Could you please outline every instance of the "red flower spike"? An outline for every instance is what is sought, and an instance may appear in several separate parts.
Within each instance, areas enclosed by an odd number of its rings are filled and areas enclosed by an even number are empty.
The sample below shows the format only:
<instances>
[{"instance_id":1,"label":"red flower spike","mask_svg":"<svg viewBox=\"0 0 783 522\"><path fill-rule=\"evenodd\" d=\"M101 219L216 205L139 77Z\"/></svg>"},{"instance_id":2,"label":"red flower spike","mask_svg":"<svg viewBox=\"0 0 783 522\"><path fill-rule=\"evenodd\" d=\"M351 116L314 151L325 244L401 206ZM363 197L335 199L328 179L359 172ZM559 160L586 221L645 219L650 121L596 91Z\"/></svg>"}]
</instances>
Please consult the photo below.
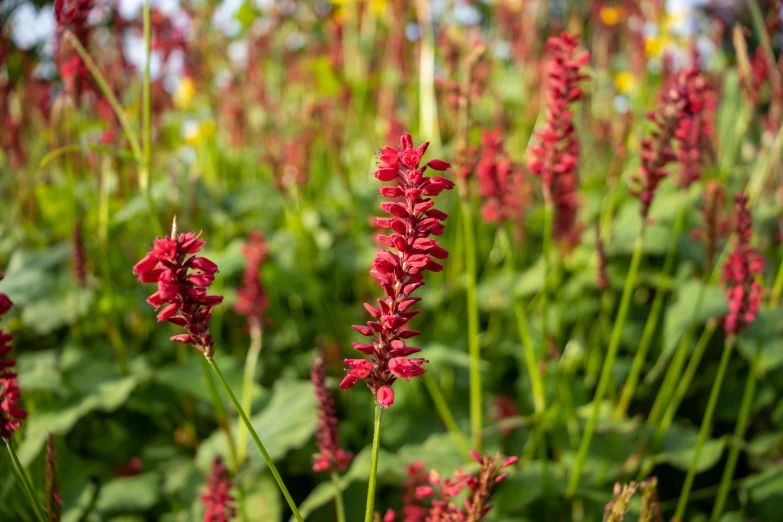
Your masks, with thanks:
<instances>
[{"instance_id":1,"label":"red flower spike","mask_svg":"<svg viewBox=\"0 0 783 522\"><path fill-rule=\"evenodd\" d=\"M18 385L17 374L11 369L15 366L16 360L4 358L13 350L10 343L13 338L11 334L5 333L0 328L0 438L9 441L15 432L21 425L21 420L26 419L27 413L18 403L21 398L21 391ZM7 295L0 293L0 318L12 308L13 304ZM0 280L4 279L0 270Z\"/></svg>"},{"instance_id":2,"label":"red flower spike","mask_svg":"<svg viewBox=\"0 0 783 522\"><path fill-rule=\"evenodd\" d=\"M712 142L715 135L715 113L717 105L717 97L715 92L704 75L698 67L691 67L681 71L673 77L674 81L680 83L685 102L684 112L690 116L680 121L674 137L678 140L677 159L680 165L680 176L677 183L680 188L686 189L701 178L704 167L714 160L714 152Z\"/></svg>"},{"instance_id":3,"label":"red flower spike","mask_svg":"<svg viewBox=\"0 0 783 522\"><path fill-rule=\"evenodd\" d=\"M409 295L422 285L425 271L439 271L444 268L431 258L446 259L449 253L428 236L441 235L447 214L433 208L434 200L428 198L455 187L451 181L441 176L427 177L423 172L428 168L438 171L446 170L450 164L441 160L431 160L422 167L420 163L429 143L414 147L410 134L404 133L400 139L401 147L398 151L388 146L379 151L379 164L375 176L382 181L394 181L394 185L381 187L380 194L393 200L381 203L381 210L393 216L375 218L378 228L392 229L389 235L378 235L379 243L389 248L377 251L370 273L378 282L385 295L377 307L365 303L366 309L375 321L351 327L360 334L372 339L366 343L354 343L355 349L371 358L346 360L349 370L339 387L348 389L364 379L381 407L388 408L395 402L392 385L397 378L412 378L424 374L424 358L406 359L419 349L406 347L404 340L421 333L405 329L405 324L419 312L410 308L419 300Z\"/></svg>"},{"instance_id":4,"label":"red flower spike","mask_svg":"<svg viewBox=\"0 0 783 522\"><path fill-rule=\"evenodd\" d=\"M222 296L208 295L206 290L213 281L218 266L203 257L187 257L199 252L205 243L196 233L176 234L176 219L171 237L157 238L151 252L135 265L133 270L139 281L147 283L157 282L158 290L147 299L148 304L156 308L165 307L156 315L159 322L168 321L186 329L189 334L173 336L171 340L190 344L210 358L214 355L214 344L209 329L209 322L213 307L219 305L223 300Z\"/></svg>"},{"instance_id":5,"label":"red flower spike","mask_svg":"<svg viewBox=\"0 0 783 522\"><path fill-rule=\"evenodd\" d=\"M405 468L409 478L403 483L402 518L398 519L396 513L388 520L406 522L446 522L483 521L492 507L488 503L495 486L508 476L508 472L500 472L502 468L510 466L517 462L517 457L508 457L498 464L500 457L498 453L493 457L483 455L471 450L471 455L482 467L477 476L470 475L458 469L453 477L442 479L436 471L425 472L423 463L417 462ZM463 490L467 490L467 495L461 499Z\"/></svg>"},{"instance_id":6,"label":"red flower spike","mask_svg":"<svg viewBox=\"0 0 783 522\"><path fill-rule=\"evenodd\" d=\"M541 177L545 198L553 204L555 212L553 226L554 237L568 248L577 244L582 230L577 223L579 200L577 194L579 183L577 164L580 149L573 122L573 113L568 106L581 98L583 93L578 84L587 77L582 73L582 67L589 63L590 57L586 51L579 51L578 36L564 33L559 38L550 38L547 43L551 58L546 89L548 106L546 124L536 132L538 143L530 149L534 158L527 164L532 173Z\"/></svg>"},{"instance_id":7,"label":"red flower spike","mask_svg":"<svg viewBox=\"0 0 783 522\"><path fill-rule=\"evenodd\" d=\"M229 476L229 472L222 463L222 457L216 456L213 462L206 484L205 491L200 497L204 507L204 513L203 522L228 522L236 517L237 511L234 505L235 498L229 493L233 486Z\"/></svg>"},{"instance_id":8,"label":"red flower spike","mask_svg":"<svg viewBox=\"0 0 783 522\"><path fill-rule=\"evenodd\" d=\"M475 167L478 183L479 193L483 200L481 212L483 220L489 223L501 223L505 221L520 225L523 221L526 207L532 195L524 179L524 172L520 166L511 161L504 149L499 129L483 130L482 139L481 155Z\"/></svg>"},{"instance_id":9,"label":"red flower spike","mask_svg":"<svg viewBox=\"0 0 783 522\"><path fill-rule=\"evenodd\" d=\"M318 406L318 427L316 431L319 453L313 456L313 470L318 472L323 471L344 471L354 456L342 450L339 443L339 429L334 402L331 391L326 385L326 369L321 358L317 358L311 369L311 377Z\"/></svg>"},{"instance_id":10,"label":"red flower spike","mask_svg":"<svg viewBox=\"0 0 783 522\"><path fill-rule=\"evenodd\" d=\"M242 279L242 286L237 293L237 301L233 310L238 314L247 317L249 324L256 324L261 326L268 306L268 302L260 276L261 268L267 257L267 248L263 236L260 232L254 231L249 234L248 240L242 247L242 252L246 259L246 263ZM207 260L204 260L212 265L217 269L217 266Z\"/></svg>"},{"instance_id":11,"label":"red flower spike","mask_svg":"<svg viewBox=\"0 0 783 522\"><path fill-rule=\"evenodd\" d=\"M734 222L735 242L734 249L724 265L723 278L728 288L726 296L728 303L729 312L725 319L724 326L727 333L734 334L746 328L755 320L760 307L762 290L755 277L763 271L764 258L750 245L752 234L752 223L748 200L744 193L740 193L735 197L734 214Z\"/></svg>"}]
</instances>

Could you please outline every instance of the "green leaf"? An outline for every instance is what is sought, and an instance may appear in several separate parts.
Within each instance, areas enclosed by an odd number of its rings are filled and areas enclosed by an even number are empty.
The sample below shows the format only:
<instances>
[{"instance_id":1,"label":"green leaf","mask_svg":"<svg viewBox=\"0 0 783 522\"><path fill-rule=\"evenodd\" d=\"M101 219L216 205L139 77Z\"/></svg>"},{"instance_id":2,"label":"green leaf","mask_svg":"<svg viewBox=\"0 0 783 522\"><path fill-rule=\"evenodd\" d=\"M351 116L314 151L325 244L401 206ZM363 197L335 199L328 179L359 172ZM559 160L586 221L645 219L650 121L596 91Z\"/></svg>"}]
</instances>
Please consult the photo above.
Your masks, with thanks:
<instances>
[{"instance_id":1,"label":"green leaf","mask_svg":"<svg viewBox=\"0 0 783 522\"><path fill-rule=\"evenodd\" d=\"M314 434L317 421L317 412L314 394L310 381L279 380L273 390L270 401L261 413L251 417L251 422L273 461L283 457L289 450L299 448L308 442ZM203 470L207 470L216 455L227 455L225 436L222 431L216 430L199 448L197 456L198 466ZM248 437L247 453L255 466L265 467L265 463L252 438ZM237 424L233 422L232 433L236 433Z\"/></svg>"},{"instance_id":2,"label":"green leaf","mask_svg":"<svg viewBox=\"0 0 783 522\"><path fill-rule=\"evenodd\" d=\"M148 510L156 504L160 498L161 488L161 476L156 472L147 472L136 476L115 478L109 481L102 486L96 505L96 509L105 516L117 513L128 512L139 512Z\"/></svg>"},{"instance_id":3,"label":"green leaf","mask_svg":"<svg viewBox=\"0 0 783 522\"><path fill-rule=\"evenodd\" d=\"M658 463L667 463L674 467L684 471L689 469L693 460L695 448L699 433L694 428L685 428L674 424L664 435L660 451L653 459ZM724 439L707 439L702 447L696 466L696 472L701 473L711 468L719 461L725 445Z\"/></svg>"}]
</instances>

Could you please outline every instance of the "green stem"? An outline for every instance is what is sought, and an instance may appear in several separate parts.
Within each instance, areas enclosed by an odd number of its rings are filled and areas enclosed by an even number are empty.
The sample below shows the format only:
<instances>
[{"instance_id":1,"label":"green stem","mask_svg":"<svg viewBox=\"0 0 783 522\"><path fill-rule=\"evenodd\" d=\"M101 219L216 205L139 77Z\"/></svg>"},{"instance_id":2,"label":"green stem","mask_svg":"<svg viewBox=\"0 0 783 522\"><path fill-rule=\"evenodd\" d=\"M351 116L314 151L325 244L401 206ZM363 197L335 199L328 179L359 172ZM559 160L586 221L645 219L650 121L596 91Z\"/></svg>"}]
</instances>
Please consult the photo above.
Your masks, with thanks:
<instances>
[{"instance_id":1,"label":"green stem","mask_svg":"<svg viewBox=\"0 0 783 522\"><path fill-rule=\"evenodd\" d=\"M244 410L252 415L252 395L254 379L260 352L262 348L262 330L259 320L253 319L250 323L250 331L251 343L247 354L244 368L242 394L241 395L241 403ZM247 430L240 424L237 434L238 460L241 464L246 458L247 436Z\"/></svg>"},{"instance_id":2,"label":"green stem","mask_svg":"<svg viewBox=\"0 0 783 522\"><path fill-rule=\"evenodd\" d=\"M542 343L541 351L542 357L546 358L548 351L547 343L548 338L549 295L547 282L551 261L552 237L553 209L550 197L545 197L544 222L543 251L543 258L544 262L543 273L543 281L541 291L542 314L541 327L541 345Z\"/></svg>"},{"instance_id":3,"label":"green stem","mask_svg":"<svg viewBox=\"0 0 783 522\"><path fill-rule=\"evenodd\" d=\"M741 406L734 433L728 458L720 484L710 521L716 522L720 519L730 487L736 466L747 426L756 386L760 360L761 340L757 345L743 395Z\"/></svg>"},{"instance_id":4,"label":"green stem","mask_svg":"<svg viewBox=\"0 0 783 522\"><path fill-rule=\"evenodd\" d=\"M17 479L20 483L20 486L24 491L39 521L45 522L46 520L35 497L35 491L27 476L26 472L21 464L9 439L4 439L8 452L12 461L12 468Z\"/></svg>"},{"instance_id":5,"label":"green stem","mask_svg":"<svg viewBox=\"0 0 783 522\"><path fill-rule=\"evenodd\" d=\"M712 419L728 365L735 342L735 336L729 335L726 340L716 376L711 390L706 410L702 422L697 441L692 461L688 471L676 509L674 519L678 520L682 520L687 506L690 493L696 473L696 468L702 448L710 431Z\"/></svg>"},{"instance_id":6,"label":"green stem","mask_svg":"<svg viewBox=\"0 0 783 522\"><path fill-rule=\"evenodd\" d=\"M135 160L142 161L142 155L137 135L131 126L120 104L100 71L86 50L78 39L73 34L70 30L66 29L65 36L69 41L93 77L102 93L110 105L119 121L128 142L132 150Z\"/></svg>"},{"instance_id":7,"label":"green stem","mask_svg":"<svg viewBox=\"0 0 783 522\"><path fill-rule=\"evenodd\" d=\"M528 319L524 308L511 291L511 296L524 354L525 361L531 382L535 412L540 415L546 408L546 399L541 375L536 356L535 349L530 333ZM509 284L513 284L514 268L515 263L511 243L506 229L502 227L498 231L500 245L504 253L504 266L510 277Z\"/></svg>"},{"instance_id":8,"label":"green stem","mask_svg":"<svg viewBox=\"0 0 783 522\"><path fill-rule=\"evenodd\" d=\"M343 496L342 490L339 483L339 479L336 472L332 472L331 477L333 484L335 488L335 503L337 519L337 522L346 522L344 505Z\"/></svg>"},{"instance_id":9,"label":"green stem","mask_svg":"<svg viewBox=\"0 0 783 522\"><path fill-rule=\"evenodd\" d=\"M477 271L475 254L476 250L471 208L468 201L463 197L461 208L464 221L465 260L466 264L466 292L468 315L468 348L470 360L469 376L470 374L470 418L473 449L480 452L482 447L482 404L480 360L479 325L479 315L476 291L476 275Z\"/></svg>"},{"instance_id":10,"label":"green stem","mask_svg":"<svg viewBox=\"0 0 783 522\"><path fill-rule=\"evenodd\" d=\"M419 81L420 113L420 133L430 141L435 149L439 149L441 144L438 124L437 107L434 82L435 76L435 43L430 0L417 0L416 8L421 36L420 42Z\"/></svg>"},{"instance_id":11,"label":"green stem","mask_svg":"<svg viewBox=\"0 0 783 522\"><path fill-rule=\"evenodd\" d=\"M666 396L665 407L662 419L652 424L648 421L648 426L656 428L651 447L652 451L658 448L665 432L671 425L678 409L688 390L716 328L715 324L710 324L704 330L696 345L694 351L682 376L677 378L674 394ZM652 457L646 457L640 469L638 480L642 480L648 476L654 464ZM686 346L689 346L692 335L688 334Z\"/></svg>"},{"instance_id":12,"label":"green stem","mask_svg":"<svg viewBox=\"0 0 783 522\"><path fill-rule=\"evenodd\" d=\"M585 464L592 440L597 424L601 403L610 384L613 366L615 361L630 306L633 290L643 251L645 225L643 221L634 244L634 249L617 316L612 332L610 342L599 379L593 402L592 412L582 437L579 448L575 465L571 475L566 495L570 498L574 496L578 487L582 470Z\"/></svg>"},{"instance_id":13,"label":"green stem","mask_svg":"<svg viewBox=\"0 0 783 522\"><path fill-rule=\"evenodd\" d=\"M665 288L658 288L645 325L640 343L634 358L630 372L614 413L614 419L622 419L626 414L635 393L648 351L656 332L660 316L663 309L664 299L667 293ZM682 203L675 219L672 235L664 261L662 276L667 278L671 274L674 264L677 243L685 221L686 206Z\"/></svg>"},{"instance_id":14,"label":"green stem","mask_svg":"<svg viewBox=\"0 0 783 522\"><path fill-rule=\"evenodd\" d=\"M220 429L224 432L227 442L231 467L234 472L238 471L239 464L238 453L230 432L227 414L220 398L217 386L210 372L209 365L206 359L199 357L201 367L215 412L216 420Z\"/></svg>"},{"instance_id":15,"label":"green stem","mask_svg":"<svg viewBox=\"0 0 783 522\"><path fill-rule=\"evenodd\" d=\"M365 522L373 522L373 517L378 465L380 444L380 439L381 423L383 411L381 407L376 402L375 406L374 427L370 472L368 484L368 490L365 517Z\"/></svg>"},{"instance_id":16,"label":"green stem","mask_svg":"<svg viewBox=\"0 0 783 522\"><path fill-rule=\"evenodd\" d=\"M143 30L145 57L145 64L143 80L142 97L142 119L143 123L142 130L143 147L142 168L140 174L140 188L145 195L149 200L150 188L149 178L151 163L151 80L150 76L151 56L151 33L150 10L150 0L145 0L143 6Z\"/></svg>"},{"instance_id":17,"label":"green stem","mask_svg":"<svg viewBox=\"0 0 783 522\"><path fill-rule=\"evenodd\" d=\"M286 487L275 465L239 402L225 379L214 358L208 357L206 360L212 368L221 384L228 395L233 405L249 432L275 479L288 504L292 511L294 516L298 522L303 522L303 518Z\"/></svg>"},{"instance_id":18,"label":"green stem","mask_svg":"<svg viewBox=\"0 0 783 522\"><path fill-rule=\"evenodd\" d=\"M423 377L425 385L434 403L439 415L449 431L463 456L470 462L470 448L464 436L458 426L451 410L437 383L431 373L427 372Z\"/></svg>"}]
</instances>

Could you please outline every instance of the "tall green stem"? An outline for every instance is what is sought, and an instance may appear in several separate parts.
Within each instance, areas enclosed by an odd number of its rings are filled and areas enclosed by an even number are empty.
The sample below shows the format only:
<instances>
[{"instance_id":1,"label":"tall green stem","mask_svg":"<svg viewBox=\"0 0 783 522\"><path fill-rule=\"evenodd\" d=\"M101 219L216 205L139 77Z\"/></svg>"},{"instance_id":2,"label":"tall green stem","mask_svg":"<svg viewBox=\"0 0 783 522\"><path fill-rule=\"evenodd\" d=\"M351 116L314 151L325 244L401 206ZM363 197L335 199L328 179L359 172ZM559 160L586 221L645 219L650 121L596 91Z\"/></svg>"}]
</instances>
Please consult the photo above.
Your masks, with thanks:
<instances>
[{"instance_id":1,"label":"tall green stem","mask_svg":"<svg viewBox=\"0 0 783 522\"><path fill-rule=\"evenodd\" d=\"M744 391L740 410L731 444L728 458L721 481L711 517L709 522L718 522L722 513L734 473L747 426L757 381L757 375L759 368L762 342L760 340L756 347L754 356Z\"/></svg>"},{"instance_id":2,"label":"tall green stem","mask_svg":"<svg viewBox=\"0 0 783 522\"><path fill-rule=\"evenodd\" d=\"M634 249L617 316L612 332L609 345L600 376L599 381L593 401L592 413L589 419L581 440L574 468L571 475L567 492L567 497L573 497L578 487L582 470L585 464L592 440L597 424L601 403L606 393L610 383L612 371L630 306L631 299L639 266L642 258L645 227L644 221L641 226L634 245Z\"/></svg>"},{"instance_id":3,"label":"tall green stem","mask_svg":"<svg viewBox=\"0 0 783 522\"><path fill-rule=\"evenodd\" d=\"M524 308L511 291L511 297L523 348L524 356L531 383L535 413L540 414L546 409L546 401L542 378L535 352L535 348L530 334L527 316ZM504 266L510 278L509 284L512 284L514 274L515 262L511 242L506 229L501 227L498 232L500 245L504 253Z\"/></svg>"},{"instance_id":4,"label":"tall green stem","mask_svg":"<svg viewBox=\"0 0 783 522\"><path fill-rule=\"evenodd\" d=\"M250 320L250 331L251 343L247 354L244 368L242 394L241 395L241 403L244 410L252 415L252 395L254 379L260 352L262 348L262 331L260 323L257 319ZM244 426L239 425L237 435L238 457L239 463L243 462L246 457L247 435L247 431Z\"/></svg>"},{"instance_id":5,"label":"tall green stem","mask_svg":"<svg viewBox=\"0 0 783 522\"><path fill-rule=\"evenodd\" d=\"M369 478L365 517L365 522L372 522L373 518L378 464L380 444L380 437L381 425L383 410L376 402L375 406L373 439L371 459L371 465Z\"/></svg>"},{"instance_id":6,"label":"tall green stem","mask_svg":"<svg viewBox=\"0 0 783 522\"><path fill-rule=\"evenodd\" d=\"M37 517L40 522L45 522L46 520L42 512L39 504L35 497L35 491L27 476L25 471L18 458L9 439L4 439L8 452L12 462L12 467L15 475L26 495Z\"/></svg>"},{"instance_id":7,"label":"tall green stem","mask_svg":"<svg viewBox=\"0 0 783 522\"><path fill-rule=\"evenodd\" d=\"M451 434L461 453L465 457L468 462L471 459L470 454L470 448L465 438L459 428L445 398L438 385L431 373L427 372L423 376L424 383L442 420Z\"/></svg>"},{"instance_id":8,"label":"tall green stem","mask_svg":"<svg viewBox=\"0 0 783 522\"><path fill-rule=\"evenodd\" d=\"M673 395L667 394L663 416L660 421L653 424L647 423L649 427L655 427L655 432L650 449L654 451L659 445L665 433L671 425L678 409L687 392L699 366L711 338L716 328L715 324L710 324L704 329L685 370L681 377L679 375ZM644 480L649 474L654 464L652 457L647 456L644 460L637 480ZM687 345L689 346L692 335L687 335ZM643 453L651 453L644 448Z\"/></svg>"},{"instance_id":9,"label":"tall green stem","mask_svg":"<svg viewBox=\"0 0 783 522\"><path fill-rule=\"evenodd\" d=\"M142 154L137 135L130 123L122 107L102 74L88 53L79 40L75 37L71 31L66 29L65 36L74 48L79 56L91 74L102 94L110 105L119 121L126 139L129 143L136 161L142 162Z\"/></svg>"},{"instance_id":10,"label":"tall green stem","mask_svg":"<svg viewBox=\"0 0 783 522\"><path fill-rule=\"evenodd\" d=\"M227 414L222 401L220 398L218 389L210 371L209 366L206 359L199 357L200 363L204 377L206 381L211 400L215 411L215 415L218 425L225 435L229 451L230 465L235 473L238 469L239 463L238 454L236 446L230 432Z\"/></svg>"},{"instance_id":11,"label":"tall green stem","mask_svg":"<svg viewBox=\"0 0 783 522\"><path fill-rule=\"evenodd\" d=\"M476 250L471 207L467 198L463 198L461 206L464 228L466 275L466 293L468 317L468 347L470 362L469 374L470 378L470 415L472 442L473 448L480 453L482 446L482 404L479 331L479 317L476 287Z\"/></svg>"},{"instance_id":12,"label":"tall green stem","mask_svg":"<svg viewBox=\"0 0 783 522\"><path fill-rule=\"evenodd\" d=\"M294 516L298 522L303 522L303 518L286 487L275 465L259 437L253 426L227 382L214 358L208 357L206 359L220 382L254 441L267 465L272 473Z\"/></svg>"},{"instance_id":13,"label":"tall green stem","mask_svg":"<svg viewBox=\"0 0 783 522\"><path fill-rule=\"evenodd\" d=\"M140 174L140 187L146 198L149 198L150 184L149 179L151 163L151 80L150 76L151 56L151 32L150 9L150 0L144 0L143 9L143 28L145 59L142 94L142 113L143 125L142 130L143 138L143 149L142 166Z\"/></svg>"},{"instance_id":14,"label":"tall green stem","mask_svg":"<svg viewBox=\"0 0 783 522\"><path fill-rule=\"evenodd\" d=\"M335 488L335 504L337 519L338 522L346 522L344 504L343 495L342 490L339 483L339 478L336 472L332 472L331 477L332 481Z\"/></svg>"},{"instance_id":15,"label":"tall green stem","mask_svg":"<svg viewBox=\"0 0 783 522\"><path fill-rule=\"evenodd\" d=\"M687 474L676 509L674 519L678 520L682 520L687 506L690 493L696 473L696 469L702 448L710 431L712 419L731 355L735 342L735 336L730 335L726 339L722 355L717 372L710 394L706 410L703 418L694 452L692 461Z\"/></svg>"},{"instance_id":16,"label":"tall green stem","mask_svg":"<svg viewBox=\"0 0 783 522\"><path fill-rule=\"evenodd\" d=\"M421 37L420 39L419 82L420 116L420 132L438 149L440 145L440 140L434 82L435 78L435 46L434 31L432 21L432 11L431 0L417 0L416 7Z\"/></svg>"},{"instance_id":17,"label":"tall green stem","mask_svg":"<svg viewBox=\"0 0 783 522\"><path fill-rule=\"evenodd\" d=\"M548 350L547 346L548 336L549 295L548 288L548 277L551 266L551 261L553 214L553 207L551 201L551 197L545 197L544 220L543 251L544 269L541 293L542 313L541 330L541 340L542 346L541 351L542 357L546 357Z\"/></svg>"},{"instance_id":18,"label":"tall green stem","mask_svg":"<svg viewBox=\"0 0 783 522\"><path fill-rule=\"evenodd\" d=\"M655 335L659 320L663 307L666 292L665 288L658 288L648 316L638 348L633 360L632 366L614 413L614 419L620 419L624 417L634 396L649 348ZM684 225L686 206L682 202L675 219L672 235L664 261L662 275L667 278L671 273L673 268L677 244L680 233Z\"/></svg>"}]
</instances>

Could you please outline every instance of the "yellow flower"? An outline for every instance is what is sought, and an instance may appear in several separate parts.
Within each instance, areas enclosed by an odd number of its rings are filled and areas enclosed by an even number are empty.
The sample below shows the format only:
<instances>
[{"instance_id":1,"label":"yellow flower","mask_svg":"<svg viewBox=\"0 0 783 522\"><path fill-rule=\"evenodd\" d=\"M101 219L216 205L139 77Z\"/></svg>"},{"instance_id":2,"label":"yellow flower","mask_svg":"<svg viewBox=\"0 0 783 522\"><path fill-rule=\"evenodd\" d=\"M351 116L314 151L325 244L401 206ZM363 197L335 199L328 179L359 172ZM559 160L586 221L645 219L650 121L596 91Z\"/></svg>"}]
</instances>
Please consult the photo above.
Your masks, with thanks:
<instances>
[{"instance_id":1,"label":"yellow flower","mask_svg":"<svg viewBox=\"0 0 783 522\"><path fill-rule=\"evenodd\" d=\"M614 82L618 92L624 94L634 90L636 86L636 78L631 72L627 71L621 71L616 74L614 78Z\"/></svg>"},{"instance_id":2,"label":"yellow flower","mask_svg":"<svg viewBox=\"0 0 783 522\"><path fill-rule=\"evenodd\" d=\"M369 6L369 10L376 14L384 14L386 11L387 0L370 0Z\"/></svg>"},{"instance_id":3,"label":"yellow flower","mask_svg":"<svg viewBox=\"0 0 783 522\"><path fill-rule=\"evenodd\" d=\"M181 78L173 97L174 104L178 109L183 110L189 108L193 100L195 93L195 85L190 77L184 76L186 77Z\"/></svg>"},{"instance_id":4,"label":"yellow flower","mask_svg":"<svg viewBox=\"0 0 783 522\"><path fill-rule=\"evenodd\" d=\"M215 121L211 119L207 119L200 122L191 121L187 121L184 126L182 132L185 143L191 146L195 146L204 141L205 141L214 136L216 129Z\"/></svg>"},{"instance_id":5,"label":"yellow flower","mask_svg":"<svg viewBox=\"0 0 783 522\"><path fill-rule=\"evenodd\" d=\"M600 9L599 13L599 17L603 24L609 26L613 26L620 22L622 15L624 14L622 9L617 7L611 6L605 6Z\"/></svg>"}]
</instances>

